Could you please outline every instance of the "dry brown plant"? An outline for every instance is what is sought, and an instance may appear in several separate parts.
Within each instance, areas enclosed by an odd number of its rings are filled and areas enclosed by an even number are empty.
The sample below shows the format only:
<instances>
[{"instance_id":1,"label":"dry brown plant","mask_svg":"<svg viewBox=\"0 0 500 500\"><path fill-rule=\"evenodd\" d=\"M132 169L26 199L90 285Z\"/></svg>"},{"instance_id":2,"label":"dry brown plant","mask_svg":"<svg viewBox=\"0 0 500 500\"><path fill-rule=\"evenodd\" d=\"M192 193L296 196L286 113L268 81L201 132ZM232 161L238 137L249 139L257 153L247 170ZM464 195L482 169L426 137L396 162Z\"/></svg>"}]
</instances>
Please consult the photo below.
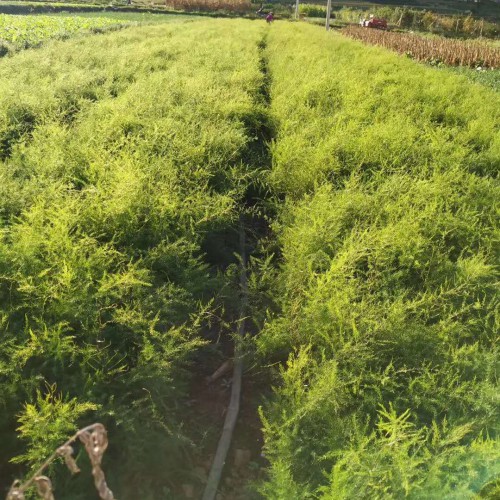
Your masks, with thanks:
<instances>
[{"instance_id":1,"label":"dry brown plant","mask_svg":"<svg viewBox=\"0 0 500 500\"><path fill-rule=\"evenodd\" d=\"M54 500L51 480L47 477L40 474L55 460L59 457L63 458L68 468L72 474L77 473L80 471L73 456L73 447L70 445L78 439L82 442L89 457L91 463L95 486L102 500L115 500L112 492L107 485L104 473L101 466L102 458L107 448L108 444L107 433L105 427L99 423L95 423L80 430L55 451L40 467L32 476L23 483L19 480L15 480L8 493L6 500L24 500L26 490L35 484L39 497L45 500Z\"/></svg>"},{"instance_id":2,"label":"dry brown plant","mask_svg":"<svg viewBox=\"0 0 500 500\"><path fill-rule=\"evenodd\" d=\"M364 28L356 26L349 26L342 30L343 34L357 40L391 49L417 60L434 63L442 63L447 65L489 68L500 68L500 48L476 41L465 41L452 39L425 37L410 33L387 32L379 30Z\"/></svg>"}]
</instances>

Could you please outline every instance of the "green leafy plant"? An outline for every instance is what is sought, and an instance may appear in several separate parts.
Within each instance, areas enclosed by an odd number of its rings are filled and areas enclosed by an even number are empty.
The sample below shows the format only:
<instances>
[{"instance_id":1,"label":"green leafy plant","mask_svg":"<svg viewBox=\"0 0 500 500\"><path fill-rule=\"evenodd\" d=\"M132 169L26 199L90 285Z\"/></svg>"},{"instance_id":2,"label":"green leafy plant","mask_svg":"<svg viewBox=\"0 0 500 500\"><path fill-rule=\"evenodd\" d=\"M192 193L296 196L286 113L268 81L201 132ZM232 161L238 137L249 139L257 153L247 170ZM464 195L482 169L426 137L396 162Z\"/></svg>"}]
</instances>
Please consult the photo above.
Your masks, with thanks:
<instances>
[{"instance_id":1,"label":"green leafy plant","mask_svg":"<svg viewBox=\"0 0 500 500\"><path fill-rule=\"evenodd\" d=\"M82 416L98 409L98 405L88 402L80 402L75 398L69 399L57 393L56 383L46 387L45 394L38 390L34 404L25 404L22 412L18 417L19 426L17 430L21 439L25 442L26 452L13 458L12 463L28 463L32 469L37 469L46 458L51 455L60 443L65 440L66 436L77 429L77 423Z\"/></svg>"}]
</instances>

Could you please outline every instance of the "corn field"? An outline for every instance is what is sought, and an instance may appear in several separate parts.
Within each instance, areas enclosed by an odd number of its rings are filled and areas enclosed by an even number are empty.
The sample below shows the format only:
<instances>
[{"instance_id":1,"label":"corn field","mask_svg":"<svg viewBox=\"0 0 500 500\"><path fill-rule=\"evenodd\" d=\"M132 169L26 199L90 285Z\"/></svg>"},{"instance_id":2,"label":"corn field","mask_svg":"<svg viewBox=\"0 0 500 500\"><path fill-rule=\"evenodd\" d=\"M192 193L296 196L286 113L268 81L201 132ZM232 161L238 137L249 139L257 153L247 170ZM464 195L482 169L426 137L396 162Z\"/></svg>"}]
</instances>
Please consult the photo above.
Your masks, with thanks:
<instances>
[{"instance_id":1,"label":"corn field","mask_svg":"<svg viewBox=\"0 0 500 500\"><path fill-rule=\"evenodd\" d=\"M414 34L389 32L355 26L350 26L341 31L347 36L368 43L385 47L420 61L439 63L456 66L465 66L491 68L500 68L500 49L480 42L464 41L440 38L427 38Z\"/></svg>"},{"instance_id":2,"label":"corn field","mask_svg":"<svg viewBox=\"0 0 500 500\"><path fill-rule=\"evenodd\" d=\"M224 10L234 12L244 12L252 10L252 4L247 0L165 0L164 5L172 8L176 10L197 11L207 11Z\"/></svg>"}]
</instances>

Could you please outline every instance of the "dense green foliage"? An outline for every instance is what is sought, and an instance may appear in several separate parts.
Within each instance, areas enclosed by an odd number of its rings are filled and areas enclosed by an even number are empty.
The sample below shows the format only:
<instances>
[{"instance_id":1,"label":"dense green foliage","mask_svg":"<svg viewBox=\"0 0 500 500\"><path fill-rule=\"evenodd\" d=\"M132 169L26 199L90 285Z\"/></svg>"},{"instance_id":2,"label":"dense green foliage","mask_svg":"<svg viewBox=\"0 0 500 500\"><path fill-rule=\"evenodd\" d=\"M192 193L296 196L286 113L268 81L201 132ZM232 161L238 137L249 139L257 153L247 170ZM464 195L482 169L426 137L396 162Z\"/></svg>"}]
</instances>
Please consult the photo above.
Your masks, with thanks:
<instances>
[{"instance_id":1,"label":"dense green foliage","mask_svg":"<svg viewBox=\"0 0 500 500\"><path fill-rule=\"evenodd\" d=\"M326 7L322 5L310 4L299 4L299 12L301 16L308 17L318 17L326 18ZM334 13L331 17L335 17Z\"/></svg>"},{"instance_id":2,"label":"dense green foliage","mask_svg":"<svg viewBox=\"0 0 500 500\"><path fill-rule=\"evenodd\" d=\"M500 192L496 179L500 159L499 123L500 101L497 95L465 83L460 78L414 65L410 61L301 26L293 29L277 26L269 36L269 64L272 71L271 102L279 127L269 182L286 201L274 226L282 258L279 270L267 294L277 302L257 339L258 349L267 359L289 359L280 372L279 385L263 412L267 452L271 462L270 479L263 489L267 498L469 498L499 473L499 447L495 438L499 421L496 373L498 321L498 222L496 208Z\"/></svg>"},{"instance_id":3,"label":"dense green foliage","mask_svg":"<svg viewBox=\"0 0 500 500\"><path fill-rule=\"evenodd\" d=\"M211 271L202 257L210 236L231 228L238 219L238 205L252 172L243 161L254 140L253 126L258 122L258 94L262 77L259 69L258 30L240 31L241 23L192 23L189 30L178 30L168 24L81 40L55 43L37 52L23 52L0 66L0 293L2 336L0 347L0 431L3 455L7 458L20 453L13 437L18 415L27 450L16 459L36 466L75 424L83 410L95 409L85 420L102 420L114 435L110 453L117 461L109 479L120 498L147 498L148 492L164 495L182 469L183 451L189 444L180 428L185 362L203 338L197 334L211 311L220 306L226 279ZM59 485L59 489L75 496L80 486ZM220 45L220 32L227 34L227 44Z\"/></svg>"},{"instance_id":4,"label":"dense green foliage","mask_svg":"<svg viewBox=\"0 0 500 500\"><path fill-rule=\"evenodd\" d=\"M498 92L500 89L500 70L478 70L469 68L461 67L454 68L442 68L443 71L450 71L461 74L470 80L474 82L479 83Z\"/></svg>"},{"instance_id":5,"label":"dense green foliage","mask_svg":"<svg viewBox=\"0 0 500 500\"><path fill-rule=\"evenodd\" d=\"M261 408L269 470L259 489L266 498L460 499L494 490L493 480L499 475L497 350L498 322L498 171L500 155L500 97L460 75L421 66L407 59L304 24L211 20L133 28L97 37L50 43L40 50L22 52L0 64L0 437L2 444L1 478L7 481L37 465L77 427L99 419L109 428L110 444L104 467L117 498L175 498L189 474L193 435L205 430L189 428L188 383L202 346L219 327L210 320L229 317L237 296L232 278L237 225L242 211L255 223L248 229L252 239L262 236L250 261L250 313L259 332L244 344L273 380L274 392ZM88 474L70 481L57 465L51 472L59 498L88 498Z\"/></svg>"}]
</instances>

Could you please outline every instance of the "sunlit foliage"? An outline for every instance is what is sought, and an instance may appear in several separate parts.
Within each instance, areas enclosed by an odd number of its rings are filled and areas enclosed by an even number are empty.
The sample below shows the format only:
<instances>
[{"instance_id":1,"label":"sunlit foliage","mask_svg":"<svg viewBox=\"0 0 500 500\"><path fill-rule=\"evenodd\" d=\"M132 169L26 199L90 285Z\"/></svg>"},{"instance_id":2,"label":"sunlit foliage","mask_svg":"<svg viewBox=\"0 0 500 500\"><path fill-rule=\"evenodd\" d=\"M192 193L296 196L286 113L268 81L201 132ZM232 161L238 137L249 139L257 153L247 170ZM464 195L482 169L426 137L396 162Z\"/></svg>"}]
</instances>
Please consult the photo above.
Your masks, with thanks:
<instances>
[{"instance_id":1,"label":"sunlit foliage","mask_svg":"<svg viewBox=\"0 0 500 500\"><path fill-rule=\"evenodd\" d=\"M269 64L272 71L272 109L279 124L277 140L273 145L273 169L269 178L276 192L285 198L274 226L279 245L271 244L268 250L279 256L279 272L266 293L276 301L255 342L266 360L287 361L280 369L275 393L262 411L266 440L266 455L271 461L270 478L262 490L267 498L470 498L499 474L497 357L498 313L498 220L495 212L500 190L495 178L499 164L499 101L496 94L466 83L460 78L435 72L378 49L370 49L302 25L292 29L276 26L269 37Z\"/></svg>"}]
</instances>

